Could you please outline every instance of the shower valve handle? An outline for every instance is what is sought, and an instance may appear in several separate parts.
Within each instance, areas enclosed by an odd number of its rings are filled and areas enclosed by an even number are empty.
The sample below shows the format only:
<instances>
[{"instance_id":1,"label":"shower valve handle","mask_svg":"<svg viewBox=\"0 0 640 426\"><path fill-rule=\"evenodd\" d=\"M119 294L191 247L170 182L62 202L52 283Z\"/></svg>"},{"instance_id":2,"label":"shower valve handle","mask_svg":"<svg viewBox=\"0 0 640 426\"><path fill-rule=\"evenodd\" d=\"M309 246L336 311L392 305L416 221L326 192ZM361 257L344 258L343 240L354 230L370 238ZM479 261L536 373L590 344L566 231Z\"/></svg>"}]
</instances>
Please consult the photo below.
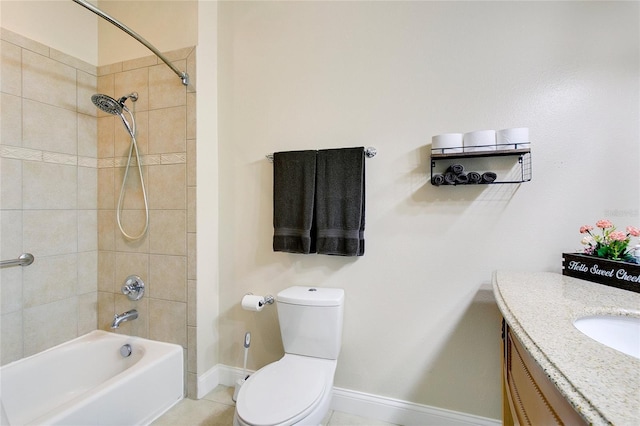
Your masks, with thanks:
<instances>
[{"instance_id":1,"label":"shower valve handle","mask_svg":"<svg viewBox=\"0 0 640 426\"><path fill-rule=\"evenodd\" d=\"M122 293L127 296L130 300L134 301L138 300L143 297L145 287L144 283L140 277L135 275L130 275L126 280L124 284L121 289Z\"/></svg>"}]
</instances>

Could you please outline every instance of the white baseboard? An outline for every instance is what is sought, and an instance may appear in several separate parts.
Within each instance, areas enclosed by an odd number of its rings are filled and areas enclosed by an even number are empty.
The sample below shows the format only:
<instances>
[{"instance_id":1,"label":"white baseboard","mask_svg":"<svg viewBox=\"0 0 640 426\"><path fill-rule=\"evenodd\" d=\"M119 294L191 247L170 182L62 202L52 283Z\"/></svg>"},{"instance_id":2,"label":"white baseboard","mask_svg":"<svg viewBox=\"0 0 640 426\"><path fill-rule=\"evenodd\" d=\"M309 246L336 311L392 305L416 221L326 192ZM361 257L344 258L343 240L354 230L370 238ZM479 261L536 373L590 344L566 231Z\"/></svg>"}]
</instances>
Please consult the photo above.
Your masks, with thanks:
<instances>
[{"instance_id":1,"label":"white baseboard","mask_svg":"<svg viewBox=\"0 0 640 426\"><path fill-rule=\"evenodd\" d=\"M334 387L331 409L363 417L405 426L423 426L427 425L448 426L498 426L502 423L498 420L410 402L341 388ZM202 398L218 385L235 386L236 380L243 377L243 369L218 364L198 378L198 399ZM247 374L254 373L249 370Z\"/></svg>"}]
</instances>

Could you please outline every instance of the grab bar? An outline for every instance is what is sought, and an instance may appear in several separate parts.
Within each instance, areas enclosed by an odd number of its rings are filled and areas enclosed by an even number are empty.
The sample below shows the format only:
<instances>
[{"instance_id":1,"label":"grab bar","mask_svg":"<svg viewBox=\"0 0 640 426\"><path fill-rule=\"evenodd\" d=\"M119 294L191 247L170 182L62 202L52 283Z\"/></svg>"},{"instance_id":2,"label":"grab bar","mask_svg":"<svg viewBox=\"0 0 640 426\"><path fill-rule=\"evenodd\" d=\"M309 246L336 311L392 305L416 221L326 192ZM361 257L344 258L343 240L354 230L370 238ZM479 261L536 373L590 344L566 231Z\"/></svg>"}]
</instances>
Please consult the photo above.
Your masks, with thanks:
<instances>
[{"instance_id":1,"label":"grab bar","mask_svg":"<svg viewBox=\"0 0 640 426\"><path fill-rule=\"evenodd\" d=\"M189 82L189 75L185 72L180 71L176 66L167 59L152 45L148 41L131 29L111 16L101 10L100 9L84 0L72 0L77 4L84 7L107 21L131 36L150 50L168 66L173 72L179 76L184 86L188 86Z\"/></svg>"},{"instance_id":2,"label":"grab bar","mask_svg":"<svg viewBox=\"0 0 640 426\"><path fill-rule=\"evenodd\" d=\"M24 253L19 256L19 259L15 259L3 261L0 262L0 268L16 266L27 266L33 263L34 259L33 255L29 253Z\"/></svg>"}]
</instances>

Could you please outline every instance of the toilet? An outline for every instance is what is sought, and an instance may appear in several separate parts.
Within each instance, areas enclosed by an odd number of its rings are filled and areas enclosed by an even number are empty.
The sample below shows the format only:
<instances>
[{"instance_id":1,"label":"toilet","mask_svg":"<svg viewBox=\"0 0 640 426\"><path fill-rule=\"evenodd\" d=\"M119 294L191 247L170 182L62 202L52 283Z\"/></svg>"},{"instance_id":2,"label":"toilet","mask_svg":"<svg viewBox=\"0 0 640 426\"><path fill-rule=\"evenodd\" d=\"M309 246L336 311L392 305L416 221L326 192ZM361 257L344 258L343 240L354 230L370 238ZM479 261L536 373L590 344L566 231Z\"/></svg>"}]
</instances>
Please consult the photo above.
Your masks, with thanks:
<instances>
[{"instance_id":1,"label":"toilet","mask_svg":"<svg viewBox=\"0 0 640 426\"><path fill-rule=\"evenodd\" d=\"M286 289L277 294L276 299L279 321L285 354L281 359L258 370L247 379L238 393L234 418L234 426L260 426L319 425L327 413L331 402L334 375L341 346L344 300L344 290L335 288L320 288L295 286Z\"/></svg>"}]
</instances>

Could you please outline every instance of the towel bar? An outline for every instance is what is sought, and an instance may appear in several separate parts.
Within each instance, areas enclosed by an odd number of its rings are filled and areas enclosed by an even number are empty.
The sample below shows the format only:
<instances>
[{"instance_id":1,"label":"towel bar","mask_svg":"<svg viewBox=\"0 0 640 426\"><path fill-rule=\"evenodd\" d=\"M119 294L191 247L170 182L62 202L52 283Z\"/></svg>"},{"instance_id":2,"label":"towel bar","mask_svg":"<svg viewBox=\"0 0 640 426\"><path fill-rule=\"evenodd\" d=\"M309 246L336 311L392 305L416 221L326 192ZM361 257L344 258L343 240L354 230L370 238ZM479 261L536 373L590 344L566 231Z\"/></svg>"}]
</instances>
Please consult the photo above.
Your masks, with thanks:
<instances>
[{"instance_id":1,"label":"towel bar","mask_svg":"<svg viewBox=\"0 0 640 426\"><path fill-rule=\"evenodd\" d=\"M367 158L371 158L375 157L377 153L377 149L374 147L366 147L364 151L365 155ZM273 153L265 155L265 157L269 160L267 161L273 162L274 158Z\"/></svg>"}]
</instances>

